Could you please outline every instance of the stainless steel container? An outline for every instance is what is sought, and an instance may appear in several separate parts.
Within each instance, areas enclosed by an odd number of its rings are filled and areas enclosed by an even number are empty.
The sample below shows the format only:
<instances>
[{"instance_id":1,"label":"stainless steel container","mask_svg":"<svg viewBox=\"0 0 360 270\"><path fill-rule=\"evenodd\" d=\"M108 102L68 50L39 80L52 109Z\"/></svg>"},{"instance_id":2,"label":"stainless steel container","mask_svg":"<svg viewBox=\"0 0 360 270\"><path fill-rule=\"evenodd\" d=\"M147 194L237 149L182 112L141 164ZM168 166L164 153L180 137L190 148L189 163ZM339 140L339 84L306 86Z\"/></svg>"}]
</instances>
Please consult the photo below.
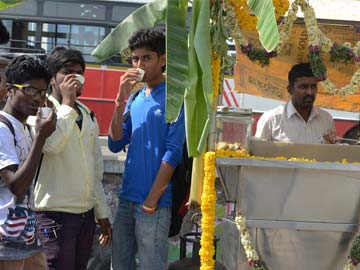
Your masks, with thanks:
<instances>
[{"instance_id":1,"label":"stainless steel container","mask_svg":"<svg viewBox=\"0 0 360 270\"><path fill-rule=\"evenodd\" d=\"M321 162L295 162L275 160L264 160L236 158L218 158L216 162L221 177L228 191L230 200L236 202L236 209L246 216L253 244L269 269L284 270L341 270L345 264L354 239L358 234L358 228L360 213L360 164L340 164ZM239 234L233 220L227 219L223 225L221 236L221 261L227 269L236 270L248 269L246 258L240 242Z\"/></svg>"}]
</instances>

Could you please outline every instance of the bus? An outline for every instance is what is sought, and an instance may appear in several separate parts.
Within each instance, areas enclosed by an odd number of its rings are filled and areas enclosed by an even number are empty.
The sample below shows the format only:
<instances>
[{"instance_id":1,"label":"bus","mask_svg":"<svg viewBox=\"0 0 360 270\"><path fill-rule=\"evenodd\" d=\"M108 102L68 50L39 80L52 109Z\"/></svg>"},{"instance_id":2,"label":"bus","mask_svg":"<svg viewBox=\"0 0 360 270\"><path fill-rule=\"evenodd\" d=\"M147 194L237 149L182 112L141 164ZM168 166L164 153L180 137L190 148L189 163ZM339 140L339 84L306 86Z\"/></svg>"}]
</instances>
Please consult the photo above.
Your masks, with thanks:
<instances>
[{"instance_id":1,"label":"bus","mask_svg":"<svg viewBox=\"0 0 360 270\"><path fill-rule=\"evenodd\" d=\"M125 57L118 55L100 63L90 55L93 50L121 21L147 1L104 1L38 0L28 0L20 5L0 11L0 18L10 34L10 42L0 45L0 56L11 57L19 53L46 54L59 45L80 50L83 54L86 62L85 83L81 100L95 112L99 123L100 134L105 135L107 131L113 111L114 99L118 90L119 79L125 69L129 66Z\"/></svg>"},{"instance_id":2,"label":"bus","mask_svg":"<svg viewBox=\"0 0 360 270\"><path fill-rule=\"evenodd\" d=\"M94 111L97 117L101 135L106 135L113 111L114 103L119 84L120 77L129 66L126 56L116 55L107 60L100 63L90 55L95 48L117 25L131 13L149 1L145 0L82 0L78 1L68 0L28 0L20 5L0 11L0 19L10 33L10 42L0 45L0 56L13 55L18 53L45 54L49 52L55 47L60 45L80 50L83 54L86 62L85 81L82 96L78 98ZM252 108L254 112L254 117L256 121L263 111L279 105L277 101L252 97L234 92L234 81L231 73L225 77L221 104L227 106ZM346 114L335 112L330 113L335 116L338 133L341 136L358 121L358 116L354 114ZM234 45L232 44L230 53L234 56Z\"/></svg>"}]
</instances>

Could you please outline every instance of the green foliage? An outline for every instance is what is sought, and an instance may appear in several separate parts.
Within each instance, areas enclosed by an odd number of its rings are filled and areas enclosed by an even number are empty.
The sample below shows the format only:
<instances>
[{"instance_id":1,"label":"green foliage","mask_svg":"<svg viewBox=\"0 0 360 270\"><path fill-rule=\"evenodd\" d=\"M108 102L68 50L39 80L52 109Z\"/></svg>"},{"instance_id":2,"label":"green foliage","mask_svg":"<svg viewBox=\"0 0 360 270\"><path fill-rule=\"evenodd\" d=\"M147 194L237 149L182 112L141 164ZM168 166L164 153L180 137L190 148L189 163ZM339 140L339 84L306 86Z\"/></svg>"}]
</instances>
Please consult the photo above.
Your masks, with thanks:
<instances>
[{"instance_id":1,"label":"green foliage","mask_svg":"<svg viewBox=\"0 0 360 270\"><path fill-rule=\"evenodd\" d=\"M187 0L167 0L168 4L166 20L166 34L167 32L166 45L167 74L166 78L167 82L166 107L166 118L169 123L176 120L181 108L185 91L188 87L188 37L186 27L186 22L187 8L188 4Z\"/></svg>"},{"instance_id":2,"label":"green foliage","mask_svg":"<svg viewBox=\"0 0 360 270\"><path fill-rule=\"evenodd\" d=\"M355 260L359 262L360 262L360 237L358 236L355 240L353 244L353 246L351 250L350 255L351 259Z\"/></svg>"},{"instance_id":3,"label":"green foliage","mask_svg":"<svg viewBox=\"0 0 360 270\"><path fill-rule=\"evenodd\" d=\"M342 45L338 46L335 44L334 44L331 49L329 53L330 53L330 61L334 62L347 63L354 63L354 53L352 49L348 47Z\"/></svg>"},{"instance_id":4,"label":"green foliage","mask_svg":"<svg viewBox=\"0 0 360 270\"><path fill-rule=\"evenodd\" d=\"M0 0L0 10L2 10L13 7L22 3L26 1L27 0Z\"/></svg>"},{"instance_id":5,"label":"green foliage","mask_svg":"<svg viewBox=\"0 0 360 270\"><path fill-rule=\"evenodd\" d=\"M189 35L189 79L190 87L185 93L185 109L186 135L188 146L188 152L190 156L195 157L203 153L206 149L208 136L210 125L210 120L212 109L212 76L211 69L210 46L211 42L210 35L210 13L209 0L194 0L192 3L192 14Z\"/></svg>"},{"instance_id":6,"label":"green foliage","mask_svg":"<svg viewBox=\"0 0 360 270\"><path fill-rule=\"evenodd\" d=\"M267 55L266 51L260 48L253 48L247 55L250 60L254 62L257 62L261 67L265 67L269 65L270 63L269 58Z\"/></svg>"},{"instance_id":7,"label":"green foliage","mask_svg":"<svg viewBox=\"0 0 360 270\"><path fill-rule=\"evenodd\" d=\"M312 70L315 76L320 80L325 80L326 78L326 67L321 57L320 52L310 52L308 56L309 62Z\"/></svg>"},{"instance_id":8,"label":"green foliage","mask_svg":"<svg viewBox=\"0 0 360 270\"><path fill-rule=\"evenodd\" d=\"M92 53L92 55L100 61L106 60L112 56L119 53L128 47L128 40L134 32L140 29L145 28L153 27L157 22L161 21L165 18L167 5L167 1L161 0L153 0L153 1L143 6L136 10L127 17L98 45Z\"/></svg>"},{"instance_id":9,"label":"green foliage","mask_svg":"<svg viewBox=\"0 0 360 270\"><path fill-rule=\"evenodd\" d=\"M267 52L271 52L277 47L279 40L279 34L275 14L275 9L272 0L246 0L249 7L254 13L258 17L257 27L259 34L259 38L260 42Z\"/></svg>"},{"instance_id":10,"label":"green foliage","mask_svg":"<svg viewBox=\"0 0 360 270\"><path fill-rule=\"evenodd\" d=\"M212 51L216 51L220 57L224 57L227 55L228 47L226 40L228 39L228 35L227 30L225 26L224 19L225 13L223 9L223 5L217 0L211 2L210 9L210 27L211 45L211 49Z\"/></svg>"}]
</instances>

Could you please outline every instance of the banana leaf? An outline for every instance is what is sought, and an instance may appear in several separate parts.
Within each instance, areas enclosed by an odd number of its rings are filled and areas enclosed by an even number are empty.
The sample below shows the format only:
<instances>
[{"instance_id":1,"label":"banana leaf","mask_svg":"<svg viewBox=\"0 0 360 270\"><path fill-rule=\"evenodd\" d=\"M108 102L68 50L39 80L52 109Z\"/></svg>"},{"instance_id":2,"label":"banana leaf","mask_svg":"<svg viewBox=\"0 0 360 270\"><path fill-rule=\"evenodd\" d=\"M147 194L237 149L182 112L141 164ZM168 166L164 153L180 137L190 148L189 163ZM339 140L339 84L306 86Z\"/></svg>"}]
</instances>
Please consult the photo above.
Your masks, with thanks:
<instances>
[{"instance_id":1,"label":"banana leaf","mask_svg":"<svg viewBox=\"0 0 360 270\"><path fill-rule=\"evenodd\" d=\"M212 82L210 48L211 44L210 39L210 13L208 0L194 0L192 4L192 13L189 37L189 88L185 93L185 113L186 131L189 155L195 157L201 155L206 149L206 145L211 121L212 101Z\"/></svg>"},{"instance_id":2,"label":"banana leaf","mask_svg":"<svg viewBox=\"0 0 360 270\"><path fill-rule=\"evenodd\" d=\"M27 0L0 0L0 10L2 10L13 7L22 3L26 1Z\"/></svg>"},{"instance_id":3,"label":"banana leaf","mask_svg":"<svg viewBox=\"0 0 360 270\"><path fill-rule=\"evenodd\" d=\"M98 45L92 53L92 55L100 61L106 60L112 56L117 54L128 47L128 40L132 35L135 32L140 29L145 28L153 27L157 22L164 20L166 13L167 1L163 0L155 0L136 10L127 17Z\"/></svg>"},{"instance_id":4,"label":"banana leaf","mask_svg":"<svg viewBox=\"0 0 360 270\"><path fill-rule=\"evenodd\" d=\"M262 45L267 52L273 51L276 47L279 41L279 34L276 20L275 15L275 11L272 0L246 0L249 7L254 13L258 19L257 27L259 34L259 39Z\"/></svg>"},{"instance_id":5,"label":"banana leaf","mask_svg":"<svg viewBox=\"0 0 360 270\"><path fill-rule=\"evenodd\" d=\"M167 57L166 55L167 62L166 66L167 70L167 74L166 81L167 79L166 108L166 117L168 122L174 121L177 117L180 111L183 101L185 90L188 86L188 38L186 26L186 20L188 1L186 0L168 0L166 22L166 49Z\"/></svg>"}]
</instances>

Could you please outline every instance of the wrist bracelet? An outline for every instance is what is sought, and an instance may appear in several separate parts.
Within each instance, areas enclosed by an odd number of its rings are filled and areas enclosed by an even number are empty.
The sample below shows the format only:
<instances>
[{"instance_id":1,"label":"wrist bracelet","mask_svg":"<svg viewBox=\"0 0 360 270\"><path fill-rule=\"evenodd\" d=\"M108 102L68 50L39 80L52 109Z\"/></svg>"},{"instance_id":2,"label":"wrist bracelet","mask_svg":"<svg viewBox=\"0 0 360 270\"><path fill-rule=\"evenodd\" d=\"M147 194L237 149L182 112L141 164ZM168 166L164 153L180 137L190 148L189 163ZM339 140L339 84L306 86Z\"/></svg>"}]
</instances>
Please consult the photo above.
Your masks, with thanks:
<instances>
[{"instance_id":1,"label":"wrist bracelet","mask_svg":"<svg viewBox=\"0 0 360 270\"><path fill-rule=\"evenodd\" d=\"M148 207L143 204L142 205L141 207L144 212L149 213L153 213L155 212L157 208L155 207Z\"/></svg>"}]
</instances>

